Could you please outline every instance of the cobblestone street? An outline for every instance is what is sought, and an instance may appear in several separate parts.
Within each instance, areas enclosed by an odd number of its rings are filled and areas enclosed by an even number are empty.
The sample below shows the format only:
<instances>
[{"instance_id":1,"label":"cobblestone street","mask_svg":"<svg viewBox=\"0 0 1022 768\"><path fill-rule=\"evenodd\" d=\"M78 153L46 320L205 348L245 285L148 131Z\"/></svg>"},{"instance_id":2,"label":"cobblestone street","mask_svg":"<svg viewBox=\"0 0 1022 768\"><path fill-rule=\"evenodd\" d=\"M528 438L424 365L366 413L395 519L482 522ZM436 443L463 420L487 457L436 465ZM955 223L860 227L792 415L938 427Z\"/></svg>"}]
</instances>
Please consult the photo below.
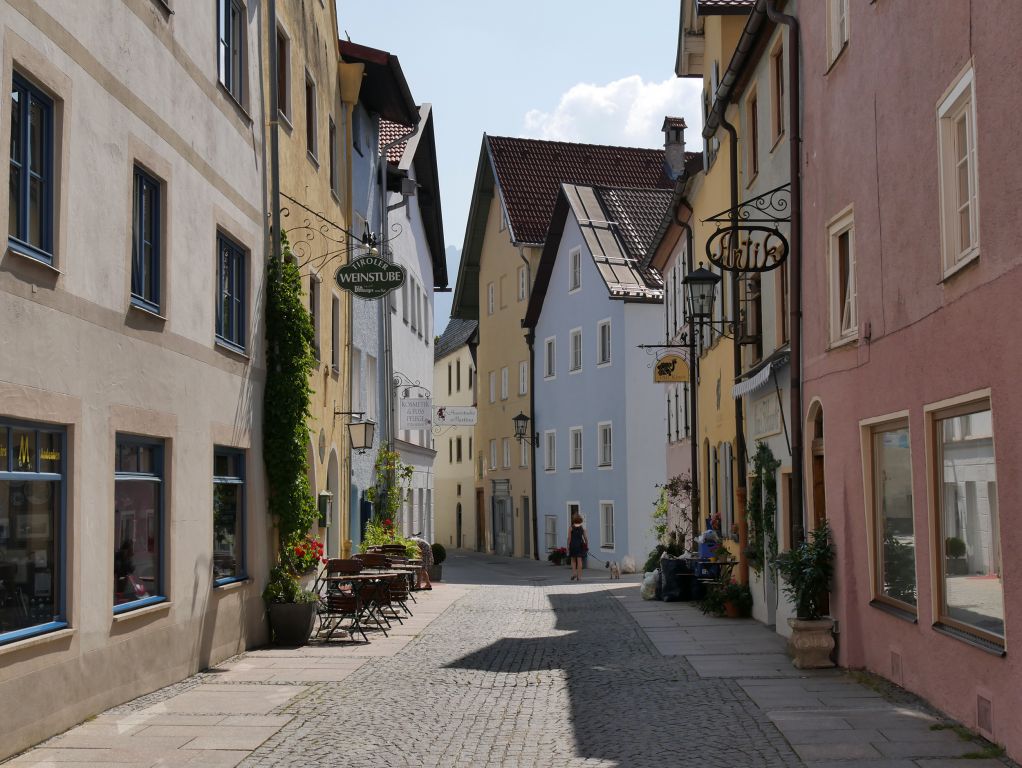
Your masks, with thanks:
<instances>
[{"instance_id":1,"label":"cobblestone street","mask_svg":"<svg viewBox=\"0 0 1022 768\"><path fill-rule=\"evenodd\" d=\"M612 582L603 570L589 570L582 584L569 583L567 568L477 555L453 554L445 565L445 582L430 593L421 593L415 617L386 638L375 634L367 646L255 650L175 685L123 705L11 761L18 766L116 765L121 766L490 766L554 768L573 766L870 766L877 768L941 768L983 748L961 737L909 700L894 702L842 672L798 673L783 653L783 640L755 621L704 618L692 605L640 601L636 576ZM969 760L970 768L1006 764L992 758Z\"/></svg>"}]
</instances>

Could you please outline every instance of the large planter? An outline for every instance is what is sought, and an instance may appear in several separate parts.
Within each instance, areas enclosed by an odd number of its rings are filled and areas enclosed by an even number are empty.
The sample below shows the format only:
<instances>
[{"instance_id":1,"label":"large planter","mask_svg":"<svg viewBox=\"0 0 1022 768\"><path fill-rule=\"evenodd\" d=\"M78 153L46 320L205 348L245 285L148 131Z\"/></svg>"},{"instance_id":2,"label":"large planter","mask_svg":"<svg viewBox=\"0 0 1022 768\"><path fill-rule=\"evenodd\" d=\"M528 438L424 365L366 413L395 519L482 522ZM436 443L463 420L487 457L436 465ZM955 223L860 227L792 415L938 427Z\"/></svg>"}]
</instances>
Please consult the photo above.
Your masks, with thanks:
<instances>
[{"instance_id":1,"label":"large planter","mask_svg":"<svg viewBox=\"0 0 1022 768\"><path fill-rule=\"evenodd\" d=\"M742 617L742 612L738 604L731 600L724 600L724 615L729 618L738 618Z\"/></svg>"},{"instance_id":2,"label":"large planter","mask_svg":"<svg viewBox=\"0 0 1022 768\"><path fill-rule=\"evenodd\" d=\"M435 564L427 568L430 581L442 581L442 564Z\"/></svg>"},{"instance_id":3,"label":"large planter","mask_svg":"<svg viewBox=\"0 0 1022 768\"><path fill-rule=\"evenodd\" d=\"M815 620L808 620L793 618L788 619L789 627L793 630L788 642L788 652L793 658L793 666L799 669L810 669L827 668L835 666L830 657L835 645L833 635L833 619L828 617Z\"/></svg>"},{"instance_id":4,"label":"large planter","mask_svg":"<svg viewBox=\"0 0 1022 768\"><path fill-rule=\"evenodd\" d=\"M286 646L300 646L306 644L310 637L314 626L316 615L316 603L270 603L269 608L269 617L272 636L274 644Z\"/></svg>"}]
</instances>

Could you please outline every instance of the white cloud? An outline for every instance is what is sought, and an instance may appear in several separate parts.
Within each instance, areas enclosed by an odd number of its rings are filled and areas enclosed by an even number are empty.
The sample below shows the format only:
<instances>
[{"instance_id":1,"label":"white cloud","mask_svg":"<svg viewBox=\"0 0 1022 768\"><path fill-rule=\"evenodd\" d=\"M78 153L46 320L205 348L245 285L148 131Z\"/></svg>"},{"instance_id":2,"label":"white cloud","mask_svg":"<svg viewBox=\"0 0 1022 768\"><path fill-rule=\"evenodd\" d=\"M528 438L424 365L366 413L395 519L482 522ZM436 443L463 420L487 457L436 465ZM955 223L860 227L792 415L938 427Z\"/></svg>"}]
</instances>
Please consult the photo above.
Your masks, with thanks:
<instances>
[{"instance_id":1,"label":"white cloud","mask_svg":"<svg viewBox=\"0 0 1022 768\"><path fill-rule=\"evenodd\" d=\"M686 135L688 151L697 151L701 146L700 80L670 77L662 82L646 82L637 74L602 85L579 82L562 95L556 107L549 112L538 109L529 110L524 117L524 134L533 138L628 146L658 147L663 145L663 136L660 131L664 116L683 116L688 124Z\"/></svg>"}]
</instances>

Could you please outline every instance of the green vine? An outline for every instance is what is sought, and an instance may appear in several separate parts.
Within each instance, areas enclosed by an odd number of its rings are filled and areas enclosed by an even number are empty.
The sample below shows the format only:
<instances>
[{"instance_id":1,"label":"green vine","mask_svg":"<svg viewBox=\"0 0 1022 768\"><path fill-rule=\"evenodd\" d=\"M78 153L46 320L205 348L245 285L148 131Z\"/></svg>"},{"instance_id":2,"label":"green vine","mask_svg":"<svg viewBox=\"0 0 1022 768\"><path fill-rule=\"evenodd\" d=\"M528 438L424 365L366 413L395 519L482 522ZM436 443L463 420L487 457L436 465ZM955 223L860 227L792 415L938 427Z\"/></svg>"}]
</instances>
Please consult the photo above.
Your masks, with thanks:
<instances>
[{"instance_id":1,"label":"green vine","mask_svg":"<svg viewBox=\"0 0 1022 768\"><path fill-rule=\"evenodd\" d=\"M263 449L269 495L268 508L278 530L278 562L271 573L271 581L263 595L267 600L289 602L301 592L297 587L298 577L305 568L296 552L302 550L306 535L319 516L308 480L308 451L311 388L309 382L316 363L312 350L314 334L310 315L303 302L300 271L291 258L291 250L285 234L281 234L282 261L271 257L267 261L266 332L266 352L267 368L263 408Z\"/></svg>"},{"instance_id":2,"label":"green vine","mask_svg":"<svg viewBox=\"0 0 1022 768\"><path fill-rule=\"evenodd\" d=\"M400 511L413 475L414 468L401 462L400 454L388 445L384 445L378 450L375 465L375 484L366 490L365 496L374 506L373 519L367 523L360 547L364 553L369 546L388 544L399 544L405 546L408 557L419 558L419 544L400 535L394 521Z\"/></svg>"},{"instance_id":3,"label":"green vine","mask_svg":"<svg viewBox=\"0 0 1022 768\"><path fill-rule=\"evenodd\" d=\"M776 470L780 464L768 446L762 442L758 442L756 452L753 457L753 479L749 489L746 512L748 528L746 554L750 567L761 574L765 563L773 563L777 556L776 518L777 502Z\"/></svg>"}]
</instances>

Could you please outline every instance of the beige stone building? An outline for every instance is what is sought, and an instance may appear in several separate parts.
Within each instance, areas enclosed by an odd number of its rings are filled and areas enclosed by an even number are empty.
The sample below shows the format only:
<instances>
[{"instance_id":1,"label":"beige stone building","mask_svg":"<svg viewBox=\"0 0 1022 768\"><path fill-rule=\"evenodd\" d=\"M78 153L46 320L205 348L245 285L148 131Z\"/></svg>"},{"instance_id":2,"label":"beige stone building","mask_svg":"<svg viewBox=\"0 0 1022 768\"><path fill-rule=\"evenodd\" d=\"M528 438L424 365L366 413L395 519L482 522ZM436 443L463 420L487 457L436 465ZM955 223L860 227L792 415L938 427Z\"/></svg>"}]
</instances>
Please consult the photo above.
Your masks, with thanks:
<instances>
[{"instance_id":1,"label":"beige stone building","mask_svg":"<svg viewBox=\"0 0 1022 768\"><path fill-rule=\"evenodd\" d=\"M267 252L259 7L236 0L200 4L117 0L18 2L0 1L0 72L9 95L0 105L0 129L12 149L0 186L0 323L0 578L0 759L113 705L173 682L266 639L262 594L268 551L261 444L263 264Z\"/></svg>"},{"instance_id":2,"label":"beige stone building","mask_svg":"<svg viewBox=\"0 0 1022 768\"><path fill-rule=\"evenodd\" d=\"M445 426L437 410L438 433L434 435L436 454L434 467L436 495L434 540L448 547L481 550L483 531L476 523L473 507L475 491L474 472L474 426ZM476 406L477 386L474 355L477 342L475 321L451 319L435 346L434 387L434 406L438 409L448 407L461 408ZM452 410L451 421L456 418Z\"/></svg>"}]
</instances>

